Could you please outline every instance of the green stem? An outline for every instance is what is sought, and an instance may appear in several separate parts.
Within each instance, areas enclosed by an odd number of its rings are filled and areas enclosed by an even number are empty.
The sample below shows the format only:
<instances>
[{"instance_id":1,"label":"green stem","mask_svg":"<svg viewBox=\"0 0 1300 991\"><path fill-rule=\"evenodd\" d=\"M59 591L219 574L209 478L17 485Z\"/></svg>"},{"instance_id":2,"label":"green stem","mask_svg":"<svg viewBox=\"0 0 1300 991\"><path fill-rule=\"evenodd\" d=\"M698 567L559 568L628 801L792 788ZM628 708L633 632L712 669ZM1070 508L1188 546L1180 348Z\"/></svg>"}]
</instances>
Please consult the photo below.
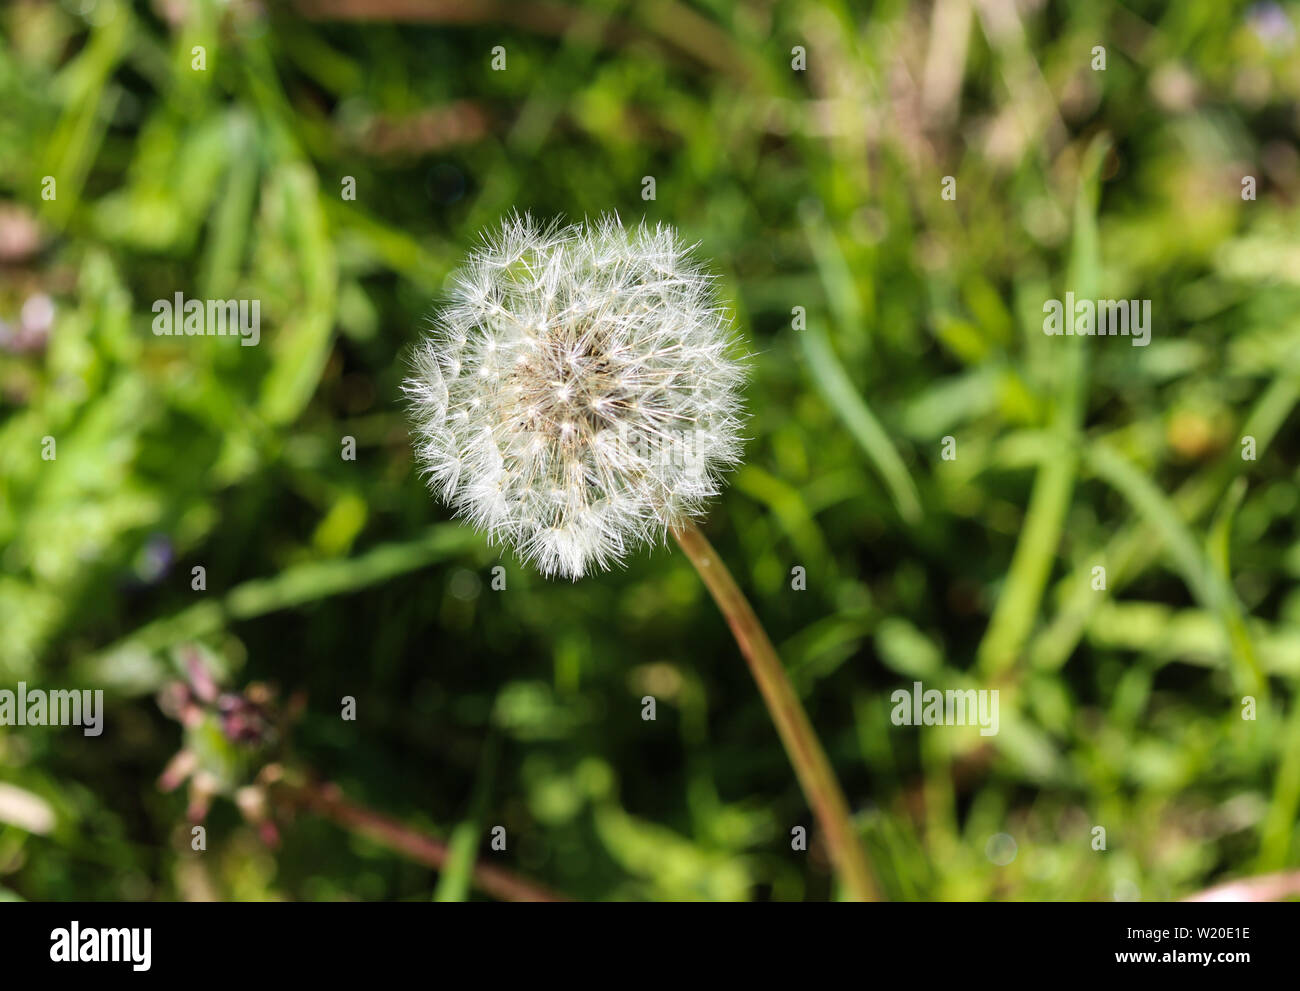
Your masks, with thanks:
<instances>
[{"instance_id":1,"label":"green stem","mask_svg":"<svg viewBox=\"0 0 1300 991\"><path fill-rule=\"evenodd\" d=\"M834 867L853 901L869 901L875 898L875 887L864 851L850 817L847 802L825 753L780 660L755 613L714 549L699 529L690 523L674 529L673 535L695 567L727 621L755 679L807 799L823 831Z\"/></svg>"}]
</instances>

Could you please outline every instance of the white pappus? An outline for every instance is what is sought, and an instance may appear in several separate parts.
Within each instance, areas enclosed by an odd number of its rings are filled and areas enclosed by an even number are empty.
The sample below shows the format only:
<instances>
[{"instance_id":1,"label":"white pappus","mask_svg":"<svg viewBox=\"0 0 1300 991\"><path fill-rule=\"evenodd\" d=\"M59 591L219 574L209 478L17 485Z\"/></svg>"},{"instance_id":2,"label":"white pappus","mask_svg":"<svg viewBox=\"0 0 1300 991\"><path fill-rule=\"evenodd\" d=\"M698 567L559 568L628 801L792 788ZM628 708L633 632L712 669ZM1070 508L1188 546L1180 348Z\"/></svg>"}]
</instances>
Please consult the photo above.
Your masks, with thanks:
<instances>
[{"instance_id":1,"label":"white pappus","mask_svg":"<svg viewBox=\"0 0 1300 991\"><path fill-rule=\"evenodd\" d=\"M404 388L416 428L416 455L433 491L494 541L509 543L547 576L580 577L594 566L605 570L641 543L662 541L670 528L700 514L707 499L719 491L720 475L740 460L744 361L737 351L731 318L718 301L713 280L692 258L690 249L669 226L625 228L613 215L573 225L540 224L526 215L508 217L453 275L449 301L436 312L428 335L417 346Z\"/></svg>"}]
</instances>

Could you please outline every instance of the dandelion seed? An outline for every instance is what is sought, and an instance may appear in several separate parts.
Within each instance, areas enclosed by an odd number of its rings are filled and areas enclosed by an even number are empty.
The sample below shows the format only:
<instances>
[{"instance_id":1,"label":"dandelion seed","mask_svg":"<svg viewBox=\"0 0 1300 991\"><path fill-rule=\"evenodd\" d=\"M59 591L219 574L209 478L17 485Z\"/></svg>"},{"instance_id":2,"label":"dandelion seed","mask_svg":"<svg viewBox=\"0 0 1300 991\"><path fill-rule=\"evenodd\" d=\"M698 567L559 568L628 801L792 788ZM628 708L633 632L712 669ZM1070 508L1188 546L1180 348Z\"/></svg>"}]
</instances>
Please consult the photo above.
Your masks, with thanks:
<instances>
[{"instance_id":1,"label":"dandelion seed","mask_svg":"<svg viewBox=\"0 0 1300 991\"><path fill-rule=\"evenodd\" d=\"M513 216L488 237L453 277L450 301L436 314L430 334L416 348L412 371L404 386L415 425L417 457L432 489L464 519L536 564L543 573L576 579L594 567L607 569L640 544L663 541L668 531L700 515L707 500L718 493L721 475L739 461L744 365L736 354L730 318L718 303L712 277L701 270L670 226L624 228L615 216L569 226L540 225L527 216Z\"/></svg>"}]
</instances>

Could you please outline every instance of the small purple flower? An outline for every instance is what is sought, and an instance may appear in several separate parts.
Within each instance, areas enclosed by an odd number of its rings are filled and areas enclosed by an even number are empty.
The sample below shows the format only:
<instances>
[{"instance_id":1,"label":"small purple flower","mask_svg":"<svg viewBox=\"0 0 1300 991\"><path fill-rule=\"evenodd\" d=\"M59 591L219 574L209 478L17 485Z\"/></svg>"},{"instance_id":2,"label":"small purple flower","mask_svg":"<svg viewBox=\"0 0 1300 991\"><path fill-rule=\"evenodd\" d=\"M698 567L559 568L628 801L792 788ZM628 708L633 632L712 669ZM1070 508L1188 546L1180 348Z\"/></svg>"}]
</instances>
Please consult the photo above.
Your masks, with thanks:
<instances>
[{"instance_id":1,"label":"small purple flower","mask_svg":"<svg viewBox=\"0 0 1300 991\"><path fill-rule=\"evenodd\" d=\"M174 560L174 548L169 538L164 534L153 534L147 541L140 551L135 568L138 579L147 584L152 584L160 579L168 571Z\"/></svg>"},{"instance_id":2,"label":"small purple flower","mask_svg":"<svg viewBox=\"0 0 1300 991\"><path fill-rule=\"evenodd\" d=\"M1247 19L1256 36L1264 43L1276 49L1284 49L1291 45L1295 37L1294 28L1286 11L1277 3L1269 1L1253 4L1247 12Z\"/></svg>"}]
</instances>

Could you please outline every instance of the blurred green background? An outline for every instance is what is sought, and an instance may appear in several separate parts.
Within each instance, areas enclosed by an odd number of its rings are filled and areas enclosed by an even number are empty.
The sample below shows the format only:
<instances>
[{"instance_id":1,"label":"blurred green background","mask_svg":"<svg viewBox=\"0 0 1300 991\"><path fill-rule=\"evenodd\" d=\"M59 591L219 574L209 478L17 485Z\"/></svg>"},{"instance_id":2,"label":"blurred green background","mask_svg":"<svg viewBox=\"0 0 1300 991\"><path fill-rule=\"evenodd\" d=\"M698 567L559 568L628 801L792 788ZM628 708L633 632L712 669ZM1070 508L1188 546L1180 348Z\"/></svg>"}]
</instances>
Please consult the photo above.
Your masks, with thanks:
<instances>
[{"instance_id":1,"label":"blurred green background","mask_svg":"<svg viewBox=\"0 0 1300 991\"><path fill-rule=\"evenodd\" d=\"M21 1L0 13L0 687L105 688L105 731L0 726L0 897L35 899L424 899L468 897L471 851L574 899L823 899L836 896L817 834L807 854L790 850L791 827L814 823L729 630L681 553L662 549L575 584L545 581L452 520L415 476L399 389L406 356L458 258L508 210L575 219L608 211L675 224L717 271L753 360L747 458L704 526L767 624L839 773L884 890L891 899L1168 899L1231 877L1299 866L1300 738L1300 204L1300 10L1268 2L1079 3L1038 0L462 3L446 0ZM193 852L184 791L161 793L156 780L183 739L155 696L200 649L233 689L268 681L306 706L273 754L243 754L245 772L271 756L424 833L452 840L454 868L437 873L308 813L283 821L273 849L225 798L212 804L205 853ZM892 726L889 693L912 684L1000 689L1001 732ZM1044 336L1042 303L1065 295L1152 300L1153 342ZM153 336L151 304L174 295L261 300L262 342ZM642 696L658 698L657 720L642 720ZM487 849L498 824L508 849Z\"/></svg>"}]
</instances>

